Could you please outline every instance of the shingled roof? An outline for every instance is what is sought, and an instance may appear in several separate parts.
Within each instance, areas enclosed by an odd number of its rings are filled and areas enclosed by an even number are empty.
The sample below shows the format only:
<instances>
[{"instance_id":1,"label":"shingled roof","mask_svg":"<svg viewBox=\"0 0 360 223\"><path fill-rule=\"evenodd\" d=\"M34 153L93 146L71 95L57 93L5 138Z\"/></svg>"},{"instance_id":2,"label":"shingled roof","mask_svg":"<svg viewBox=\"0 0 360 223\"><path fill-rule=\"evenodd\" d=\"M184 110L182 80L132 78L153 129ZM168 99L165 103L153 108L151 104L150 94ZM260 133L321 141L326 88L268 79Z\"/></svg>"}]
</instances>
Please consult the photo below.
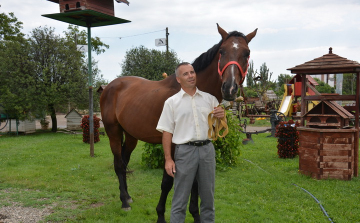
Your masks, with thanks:
<instances>
[{"instance_id":1,"label":"shingled roof","mask_svg":"<svg viewBox=\"0 0 360 223\"><path fill-rule=\"evenodd\" d=\"M332 47L329 48L329 53L324 55L323 56L296 66L292 68L286 69L291 71L291 73L302 74L324 74L347 73L353 73L360 72L360 63L353 61L344 58L332 53Z\"/></svg>"}]
</instances>

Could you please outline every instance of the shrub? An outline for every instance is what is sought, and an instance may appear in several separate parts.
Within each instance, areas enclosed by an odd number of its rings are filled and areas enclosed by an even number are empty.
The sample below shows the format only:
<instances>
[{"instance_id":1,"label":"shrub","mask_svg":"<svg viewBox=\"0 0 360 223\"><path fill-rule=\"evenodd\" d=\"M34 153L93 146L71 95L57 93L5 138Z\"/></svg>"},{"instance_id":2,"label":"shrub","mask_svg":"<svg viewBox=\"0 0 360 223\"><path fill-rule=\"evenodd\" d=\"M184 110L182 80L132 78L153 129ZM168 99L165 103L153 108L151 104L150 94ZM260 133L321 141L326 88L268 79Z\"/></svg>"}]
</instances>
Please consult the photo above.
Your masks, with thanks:
<instances>
[{"instance_id":1,"label":"shrub","mask_svg":"<svg viewBox=\"0 0 360 223\"><path fill-rule=\"evenodd\" d=\"M240 156L240 149L241 141L239 127L238 125L239 123L235 116L233 116L231 111L226 111L227 123L229 128L229 132L226 137L217 139L215 142L213 142L215 148L217 168L221 168L223 169L228 166L232 166L236 164L239 156ZM164 168L164 158L163 149L161 144L157 144L145 143L144 149L142 155L142 165L151 168Z\"/></svg>"},{"instance_id":2,"label":"shrub","mask_svg":"<svg viewBox=\"0 0 360 223\"><path fill-rule=\"evenodd\" d=\"M227 135L223 138L219 138L213 143L215 148L217 168L221 168L223 169L229 166L233 166L237 164L238 158L240 155L240 147L242 144L241 134L239 130L240 129L238 120L233 114L232 116L232 111L226 111L226 115L229 131Z\"/></svg>"},{"instance_id":3,"label":"shrub","mask_svg":"<svg viewBox=\"0 0 360 223\"><path fill-rule=\"evenodd\" d=\"M83 131L83 142L88 143L90 143L90 131L89 124L90 126L89 119L89 115L86 115L82 117L81 127ZM96 115L93 115L94 131L94 143L99 142L100 140L99 136L100 118L96 117Z\"/></svg>"},{"instance_id":4,"label":"shrub","mask_svg":"<svg viewBox=\"0 0 360 223\"><path fill-rule=\"evenodd\" d=\"M297 154L298 156L299 138L299 134L297 130L298 125L299 127L299 122L294 122L293 120L289 120L288 122L284 121L279 123L280 124L276 126L276 131L275 136L278 137L278 146L277 144L278 152L277 151L278 155L280 158L294 158Z\"/></svg>"},{"instance_id":5,"label":"shrub","mask_svg":"<svg viewBox=\"0 0 360 223\"><path fill-rule=\"evenodd\" d=\"M164 154L162 144L159 144L145 143L144 148L144 150L142 154L142 161L141 163L142 165L152 169L161 168L165 167L164 166Z\"/></svg>"}]
</instances>

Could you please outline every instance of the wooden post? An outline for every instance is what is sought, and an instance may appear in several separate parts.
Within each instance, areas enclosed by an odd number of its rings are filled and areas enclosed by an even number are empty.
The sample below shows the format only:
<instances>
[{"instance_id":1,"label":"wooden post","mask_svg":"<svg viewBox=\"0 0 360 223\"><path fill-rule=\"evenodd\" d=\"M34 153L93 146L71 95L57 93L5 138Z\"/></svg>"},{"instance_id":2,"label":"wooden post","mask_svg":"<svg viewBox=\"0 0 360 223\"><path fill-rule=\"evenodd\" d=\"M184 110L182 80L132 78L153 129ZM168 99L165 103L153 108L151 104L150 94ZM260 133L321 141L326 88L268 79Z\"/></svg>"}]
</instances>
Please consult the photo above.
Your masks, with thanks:
<instances>
[{"instance_id":1,"label":"wooden post","mask_svg":"<svg viewBox=\"0 0 360 223\"><path fill-rule=\"evenodd\" d=\"M305 126L305 121L303 117L306 111L305 112L306 106L306 101L304 99L306 95L306 74L301 74L302 79L301 82L302 80L301 89L302 87L301 92L301 113L300 126Z\"/></svg>"},{"instance_id":2,"label":"wooden post","mask_svg":"<svg viewBox=\"0 0 360 223\"><path fill-rule=\"evenodd\" d=\"M355 106L356 104L355 113L355 128L357 131L356 135L355 133L354 152L354 176L357 177L358 175L358 165L359 147L359 109L360 101L359 103L360 85L360 79L359 81L360 76L360 72L357 72L356 75L356 93L355 95L356 99Z\"/></svg>"}]
</instances>

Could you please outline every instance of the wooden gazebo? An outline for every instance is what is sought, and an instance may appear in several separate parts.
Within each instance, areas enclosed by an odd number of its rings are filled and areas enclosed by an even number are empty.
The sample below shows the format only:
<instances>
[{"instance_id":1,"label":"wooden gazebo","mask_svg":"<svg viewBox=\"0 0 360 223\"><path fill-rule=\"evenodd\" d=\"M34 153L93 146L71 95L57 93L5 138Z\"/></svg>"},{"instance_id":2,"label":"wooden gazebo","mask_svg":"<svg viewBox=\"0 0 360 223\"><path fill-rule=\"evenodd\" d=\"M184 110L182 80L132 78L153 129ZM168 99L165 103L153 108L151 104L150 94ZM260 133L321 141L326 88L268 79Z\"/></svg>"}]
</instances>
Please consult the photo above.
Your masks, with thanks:
<instances>
[{"instance_id":1,"label":"wooden gazebo","mask_svg":"<svg viewBox=\"0 0 360 223\"><path fill-rule=\"evenodd\" d=\"M299 166L300 172L310 175L315 178L319 179L330 178L334 178L350 180L352 176L358 176L358 161L359 139L359 107L360 85L360 65L358 62L349 60L332 53L332 48L329 48L329 53L315 59L288 69L291 73L298 74L302 76L301 105L301 121L300 125L304 127L305 121L304 116L307 111L307 101L355 101L355 106L353 109L355 117L354 128L349 129L314 129L302 127L298 128L300 133L299 162ZM356 88L355 95L305 95L307 83L306 75L317 74L338 74L340 73L352 73L356 74ZM338 160L337 156L342 156ZM304 138L304 142L300 141Z\"/></svg>"}]
</instances>

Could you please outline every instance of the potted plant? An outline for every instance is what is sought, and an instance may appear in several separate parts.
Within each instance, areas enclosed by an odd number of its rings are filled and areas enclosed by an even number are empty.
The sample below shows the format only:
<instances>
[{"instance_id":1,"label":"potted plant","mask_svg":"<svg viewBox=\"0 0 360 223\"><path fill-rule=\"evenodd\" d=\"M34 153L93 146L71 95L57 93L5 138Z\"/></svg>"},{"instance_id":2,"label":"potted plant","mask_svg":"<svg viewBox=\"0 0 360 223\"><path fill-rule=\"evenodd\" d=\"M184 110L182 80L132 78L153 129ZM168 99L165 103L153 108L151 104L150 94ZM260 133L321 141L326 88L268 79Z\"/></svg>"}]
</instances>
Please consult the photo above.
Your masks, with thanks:
<instances>
[{"instance_id":1,"label":"potted plant","mask_svg":"<svg viewBox=\"0 0 360 223\"><path fill-rule=\"evenodd\" d=\"M49 121L45 119L47 118L45 117L40 120L41 128L41 129L46 130L48 129L49 125Z\"/></svg>"}]
</instances>

